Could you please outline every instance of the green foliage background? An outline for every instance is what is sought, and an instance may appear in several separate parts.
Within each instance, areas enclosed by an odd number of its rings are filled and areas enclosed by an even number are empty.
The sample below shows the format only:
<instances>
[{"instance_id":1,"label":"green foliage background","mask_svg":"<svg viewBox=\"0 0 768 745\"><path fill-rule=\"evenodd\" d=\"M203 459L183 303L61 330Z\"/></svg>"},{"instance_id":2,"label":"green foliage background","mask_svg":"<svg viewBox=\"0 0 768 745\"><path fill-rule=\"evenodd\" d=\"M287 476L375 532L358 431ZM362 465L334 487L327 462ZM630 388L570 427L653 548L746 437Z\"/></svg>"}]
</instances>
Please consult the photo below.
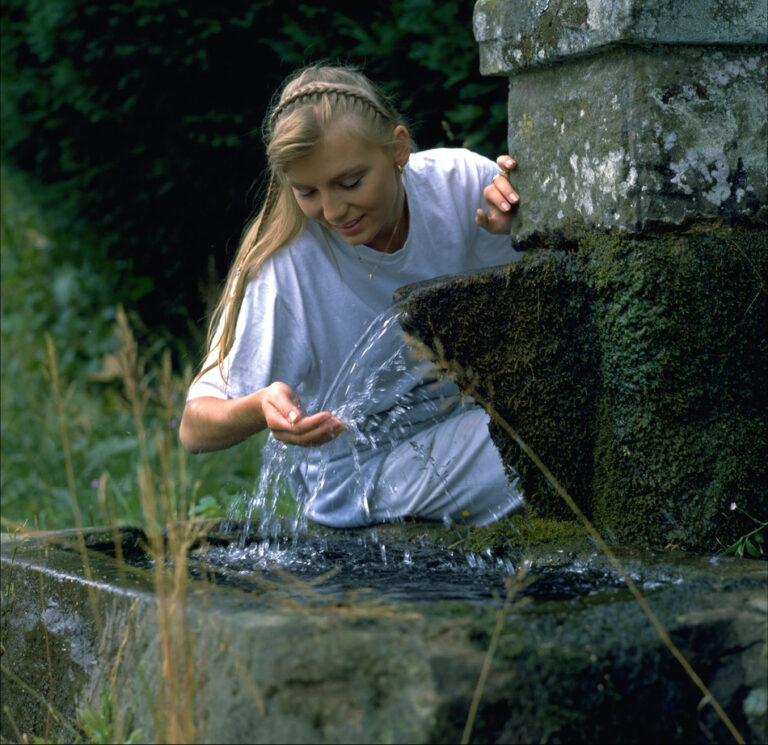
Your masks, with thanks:
<instances>
[{"instance_id":1,"label":"green foliage background","mask_svg":"<svg viewBox=\"0 0 768 745\"><path fill-rule=\"evenodd\" d=\"M257 201L263 165L260 127L273 93L287 73L317 59L359 65L391 94L412 123L420 146L464 145L494 157L504 148L506 105L502 81L480 77L471 21L472 0L397 0L384 4L343 0L326 5L269 0L219 3L158 0L89 3L82 0L4 0L2 18L2 156L44 184L57 186L48 200L66 219L84 221L99 238L85 247L79 242L59 247L59 262L87 268L100 279L93 299L116 298L139 313L146 322L182 336L201 325L207 302L205 284L223 275L242 227Z\"/></svg>"}]
</instances>

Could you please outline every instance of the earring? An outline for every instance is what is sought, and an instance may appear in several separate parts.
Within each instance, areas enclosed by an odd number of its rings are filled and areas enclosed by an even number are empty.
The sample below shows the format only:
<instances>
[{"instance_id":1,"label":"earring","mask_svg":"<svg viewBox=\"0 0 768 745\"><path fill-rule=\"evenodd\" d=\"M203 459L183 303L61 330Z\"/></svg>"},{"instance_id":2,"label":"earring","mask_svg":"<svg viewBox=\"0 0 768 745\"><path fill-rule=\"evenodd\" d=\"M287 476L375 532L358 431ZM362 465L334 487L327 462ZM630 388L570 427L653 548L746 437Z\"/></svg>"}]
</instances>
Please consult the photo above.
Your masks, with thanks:
<instances>
[{"instance_id":1,"label":"earring","mask_svg":"<svg viewBox=\"0 0 768 745\"><path fill-rule=\"evenodd\" d=\"M398 173L400 176L403 172L403 167L401 164L397 163L396 162L395 166Z\"/></svg>"}]
</instances>

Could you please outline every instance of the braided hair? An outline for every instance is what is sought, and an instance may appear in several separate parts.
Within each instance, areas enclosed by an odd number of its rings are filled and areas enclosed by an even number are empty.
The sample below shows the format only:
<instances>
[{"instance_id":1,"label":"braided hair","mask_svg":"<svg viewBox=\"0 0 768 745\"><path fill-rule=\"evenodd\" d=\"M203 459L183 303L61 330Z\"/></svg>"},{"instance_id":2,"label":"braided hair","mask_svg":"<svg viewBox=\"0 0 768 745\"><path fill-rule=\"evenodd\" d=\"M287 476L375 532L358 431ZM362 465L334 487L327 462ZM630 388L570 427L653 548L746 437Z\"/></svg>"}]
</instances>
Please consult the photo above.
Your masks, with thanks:
<instances>
[{"instance_id":1,"label":"braided hair","mask_svg":"<svg viewBox=\"0 0 768 745\"><path fill-rule=\"evenodd\" d=\"M264 121L263 132L268 164L268 186L262 207L244 231L222 295L213 313L208 332L208 349L217 352L215 361L210 359L198 376L217 365L221 366L234 341L237 319L248 281L254 277L267 258L290 243L303 230L306 218L298 206L285 177L285 171L317 146L332 123L340 117L345 117L345 125L364 141L383 147L394 145L393 132L404 121L381 90L360 72L352 68L339 66L310 66L301 71L286 82Z\"/></svg>"},{"instance_id":2,"label":"braided hair","mask_svg":"<svg viewBox=\"0 0 768 745\"><path fill-rule=\"evenodd\" d=\"M293 107L317 98L328 97L339 97L348 98L364 106L371 107L382 119L397 123L398 115L382 95L378 93L378 89L371 86L371 93L356 86L319 82L302 85L292 93L283 96L280 102L273 110L268 119L268 132L271 133L274 129L276 123L285 112Z\"/></svg>"}]
</instances>

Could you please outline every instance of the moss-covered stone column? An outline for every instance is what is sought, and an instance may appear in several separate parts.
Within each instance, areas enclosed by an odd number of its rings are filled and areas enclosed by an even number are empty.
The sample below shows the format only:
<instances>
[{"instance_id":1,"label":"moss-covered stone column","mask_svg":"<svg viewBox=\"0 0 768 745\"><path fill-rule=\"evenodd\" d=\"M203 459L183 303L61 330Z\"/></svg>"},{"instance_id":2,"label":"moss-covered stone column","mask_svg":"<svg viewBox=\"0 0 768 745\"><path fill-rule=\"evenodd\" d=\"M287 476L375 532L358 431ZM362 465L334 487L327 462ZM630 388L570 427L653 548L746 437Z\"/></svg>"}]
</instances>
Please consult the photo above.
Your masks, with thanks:
<instances>
[{"instance_id":1,"label":"moss-covered stone column","mask_svg":"<svg viewBox=\"0 0 768 745\"><path fill-rule=\"evenodd\" d=\"M741 509L764 521L768 515L767 425L768 311L768 192L766 78L768 39L765 1L679 0L673 3L642 0L480 0L475 7L475 31L484 73L509 77L509 148L519 164L513 178L522 200L511 230L513 246L528 250L524 259L505 268L419 287L407 301L406 325L426 343L443 350L465 387L476 385L545 462L607 537L638 544L717 550L755 527ZM570 513L529 460L497 426L491 431L509 469L520 474L532 515L568 519Z\"/></svg>"}]
</instances>

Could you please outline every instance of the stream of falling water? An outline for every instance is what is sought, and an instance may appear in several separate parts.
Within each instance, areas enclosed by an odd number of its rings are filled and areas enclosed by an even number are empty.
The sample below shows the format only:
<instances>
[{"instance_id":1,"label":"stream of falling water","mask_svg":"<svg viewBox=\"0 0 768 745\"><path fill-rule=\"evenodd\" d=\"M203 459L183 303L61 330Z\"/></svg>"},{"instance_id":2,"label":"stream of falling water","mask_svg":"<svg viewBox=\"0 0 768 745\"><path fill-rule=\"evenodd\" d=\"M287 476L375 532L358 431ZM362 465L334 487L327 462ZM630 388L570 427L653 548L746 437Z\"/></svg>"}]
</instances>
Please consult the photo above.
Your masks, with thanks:
<instances>
[{"instance_id":1,"label":"stream of falling water","mask_svg":"<svg viewBox=\"0 0 768 745\"><path fill-rule=\"evenodd\" d=\"M345 422L346 431L334 441L315 448L288 446L269 437L263 451L263 464L259 484L247 501L245 531L267 536L288 529L295 534L304 528L315 504L323 498L325 489L339 489L339 479L352 477L346 496L357 503L362 525L370 521L370 495L376 485L372 460L407 441L411 435L432 424L442 421L473 405L461 395L453 382L439 377L432 363L418 359L415 352L404 339L399 323L399 308L391 307L375 319L348 357L323 400L315 401L305 400L301 386L296 391L308 412L328 410ZM278 496L291 493L297 501L297 509L290 525L275 519ZM422 454L423 469L431 467L428 456Z\"/></svg>"}]
</instances>

